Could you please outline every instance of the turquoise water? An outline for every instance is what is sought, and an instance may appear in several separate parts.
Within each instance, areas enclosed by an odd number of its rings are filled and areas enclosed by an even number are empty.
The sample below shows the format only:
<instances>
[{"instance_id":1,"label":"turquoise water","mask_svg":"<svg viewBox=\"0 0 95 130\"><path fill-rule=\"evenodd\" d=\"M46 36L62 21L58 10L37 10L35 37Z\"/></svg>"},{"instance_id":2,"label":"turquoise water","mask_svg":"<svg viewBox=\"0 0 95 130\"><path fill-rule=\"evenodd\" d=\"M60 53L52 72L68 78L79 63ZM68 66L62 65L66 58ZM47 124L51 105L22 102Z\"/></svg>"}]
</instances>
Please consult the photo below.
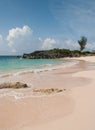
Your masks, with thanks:
<instances>
[{"instance_id":1,"label":"turquoise water","mask_svg":"<svg viewBox=\"0 0 95 130\"><path fill-rule=\"evenodd\" d=\"M0 72L4 72L12 70L20 70L24 69L22 70L26 69L24 70L29 69L36 69L47 68L54 67L54 66L63 64L67 63L67 61L63 60L59 60L47 59L26 59L18 58L15 56L0 56ZM71 62L69 61L68 61L69 64Z\"/></svg>"}]
</instances>

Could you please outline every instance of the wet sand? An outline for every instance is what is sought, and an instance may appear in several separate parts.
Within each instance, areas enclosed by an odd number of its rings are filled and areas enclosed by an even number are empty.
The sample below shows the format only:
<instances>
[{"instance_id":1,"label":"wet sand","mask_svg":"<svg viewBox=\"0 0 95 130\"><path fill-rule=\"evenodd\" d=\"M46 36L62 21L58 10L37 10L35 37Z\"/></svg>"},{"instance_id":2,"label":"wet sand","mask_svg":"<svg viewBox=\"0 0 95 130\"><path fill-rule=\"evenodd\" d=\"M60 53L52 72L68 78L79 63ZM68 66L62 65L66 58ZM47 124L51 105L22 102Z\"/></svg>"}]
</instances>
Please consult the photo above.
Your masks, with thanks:
<instances>
[{"instance_id":1,"label":"wet sand","mask_svg":"<svg viewBox=\"0 0 95 130\"><path fill-rule=\"evenodd\" d=\"M61 68L56 70L44 72L36 74L29 73L29 74L22 75L13 77L12 76L8 77L4 77L2 78L2 82L7 81L19 81L27 83L32 87L27 89L13 90L12 89L8 90L1 90L0 95L3 94L0 98L0 130L53 130L51 129L58 130L64 130L62 129L69 130L87 130L92 129L90 130L95 130L94 119L95 121L95 111L94 113L95 107L94 98L95 98L94 94L95 90L94 85L95 87L95 81L94 77L95 73L95 64L94 59L95 57L89 57L84 58L80 57L82 58L78 58L75 60L80 60L80 62L73 66L65 68ZM36 88L38 89L41 88L63 88L66 90L61 93L48 95L43 94L36 96L38 95L33 95L32 90ZM87 58L87 61L85 61L86 59Z\"/></svg>"}]
</instances>

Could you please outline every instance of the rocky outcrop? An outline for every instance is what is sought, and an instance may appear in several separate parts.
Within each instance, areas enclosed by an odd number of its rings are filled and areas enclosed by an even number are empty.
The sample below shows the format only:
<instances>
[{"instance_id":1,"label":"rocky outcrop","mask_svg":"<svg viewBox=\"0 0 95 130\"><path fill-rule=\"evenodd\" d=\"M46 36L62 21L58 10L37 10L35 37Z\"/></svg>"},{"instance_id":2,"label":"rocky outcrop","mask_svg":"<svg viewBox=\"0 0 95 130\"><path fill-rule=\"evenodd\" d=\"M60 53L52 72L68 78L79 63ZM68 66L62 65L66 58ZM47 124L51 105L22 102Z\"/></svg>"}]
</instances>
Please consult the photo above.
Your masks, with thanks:
<instances>
[{"instance_id":1,"label":"rocky outcrop","mask_svg":"<svg viewBox=\"0 0 95 130\"><path fill-rule=\"evenodd\" d=\"M23 58L36 59L52 59L64 57L69 56L71 55L70 51L65 49L53 49L51 50L46 50L40 51L36 51L32 53L28 54L23 54L22 58L23 56Z\"/></svg>"},{"instance_id":2,"label":"rocky outcrop","mask_svg":"<svg viewBox=\"0 0 95 130\"><path fill-rule=\"evenodd\" d=\"M28 54L23 54L22 58L35 59L53 59L57 58L72 57L77 57L84 56L95 55L95 53L89 52L90 51L82 52L78 50L72 50L74 51L67 49L51 49L53 50L48 50L36 51L32 53Z\"/></svg>"},{"instance_id":3,"label":"rocky outcrop","mask_svg":"<svg viewBox=\"0 0 95 130\"><path fill-rule=\"evenodd\" d=\"M52 88L47 88L49 89L34 89L33 91L34 93L43 94L50 94L59 93L65 91L65 89Z\"/></svg>"},{"instance_id":4,"label":"rocky outcrop","mask_svg":"<svg viewBox=\"0 0 95 130\"><path fill-rule=\"evenodd\" d=\"M28 87L27 84L19 82L15 82L13 83L4 83L0 84L0 89L9 88L17 89L22 88L27 88Z\"/></svg>"}]
</instances>

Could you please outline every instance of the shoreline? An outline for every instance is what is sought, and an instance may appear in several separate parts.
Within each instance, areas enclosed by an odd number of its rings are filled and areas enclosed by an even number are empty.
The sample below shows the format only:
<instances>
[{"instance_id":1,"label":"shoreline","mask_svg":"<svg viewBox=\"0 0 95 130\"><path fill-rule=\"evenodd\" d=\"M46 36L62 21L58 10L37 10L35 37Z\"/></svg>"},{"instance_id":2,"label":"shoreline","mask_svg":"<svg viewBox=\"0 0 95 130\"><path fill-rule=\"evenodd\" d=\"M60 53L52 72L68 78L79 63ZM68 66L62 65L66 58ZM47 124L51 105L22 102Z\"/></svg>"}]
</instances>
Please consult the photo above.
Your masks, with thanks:
<instances>
[{"instance_id":1,"label":"shoreline","mask_svg":"<svg viewBox=\"0 0 95 130\"><path fill-rule=\"evenodd\" d=\"M37 88L41 89L50 88L59 88L66 89L66 91L52 96L34 97L21 98L18 100L15 99L13 95L0 98L0 116L1 114L0 121L0 130L4 130L8 129L15 130L52 130L52 129L56 130L60 129L61 130L65 129L66 130L90 130L88 129L94 130L95 128L94 122L95 116L94 118L95 113L94 111L95 107L94 98L95 98L94 93L95 87L94 89L95 83L94 79L95 71L94 57L83 57L85 58L80 57L81 58L74 58L72 59L78 60L82 60L77 64L70 67L64 68L60 68L56 70L44 72L37 74L33 75L29 73L29 74L19 76L19 78L15 79L10 78L11 82L17 80L26 82L33 85L32 88L36 89ZM24 90L16 90L13 92L13 90L9 90L14 94L22 94L22 93L26 95L31 94L31 88L30 89Z\"/></svg>"},{"instance_id":2,"label":"shoreline","mask_svg":"<svg viewBox=\"0 0 95 130\"><path fill-rule=\"evenodd\" d=\"M17 76L26 74L31 73L35 73L33 74L38 73L44 73L42 72L57 70L57 69L69 67L74 65L78 63L78 61L73 60L73 61L69 59L65 59L66 58L62 59L61 58L57 59L52 59L55 60L62 61L62 62L64 63L62 63L60 61L60 64L57 63L56 65L52 64L47 63L49 64L43 64L43 65L38 68L40 69L30 67L29 69L28 67L24 69L25 68L19 69L13 69L15 70L11 69L13 70L4 71L0 72L0 78L2 78L10 76ZM63 61L65 60L65 62L64 62Z\"/></svg>"}]
</instances>

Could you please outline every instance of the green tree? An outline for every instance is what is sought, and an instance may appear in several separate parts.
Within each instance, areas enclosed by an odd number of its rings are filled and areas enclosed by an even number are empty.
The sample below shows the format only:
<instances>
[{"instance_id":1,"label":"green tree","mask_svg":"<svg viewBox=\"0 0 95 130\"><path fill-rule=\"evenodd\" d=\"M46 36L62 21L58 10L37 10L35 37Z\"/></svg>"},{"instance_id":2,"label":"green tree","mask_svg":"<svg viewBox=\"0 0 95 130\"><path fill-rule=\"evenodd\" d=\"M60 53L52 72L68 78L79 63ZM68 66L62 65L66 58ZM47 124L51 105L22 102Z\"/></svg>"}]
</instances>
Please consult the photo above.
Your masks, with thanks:
<instances>
[{"instance_id":1,"label":"green tree","mask_svg":"<svg viewBox=\"0 0 95 130\"><path fill-rule=\"evenodd\" d=\"M87 38L84 36L83 35L79 41L78 39L78 42L80 46L80 51L83 51L84 50L87 43Z\"/></svg>"}]
</instances>

